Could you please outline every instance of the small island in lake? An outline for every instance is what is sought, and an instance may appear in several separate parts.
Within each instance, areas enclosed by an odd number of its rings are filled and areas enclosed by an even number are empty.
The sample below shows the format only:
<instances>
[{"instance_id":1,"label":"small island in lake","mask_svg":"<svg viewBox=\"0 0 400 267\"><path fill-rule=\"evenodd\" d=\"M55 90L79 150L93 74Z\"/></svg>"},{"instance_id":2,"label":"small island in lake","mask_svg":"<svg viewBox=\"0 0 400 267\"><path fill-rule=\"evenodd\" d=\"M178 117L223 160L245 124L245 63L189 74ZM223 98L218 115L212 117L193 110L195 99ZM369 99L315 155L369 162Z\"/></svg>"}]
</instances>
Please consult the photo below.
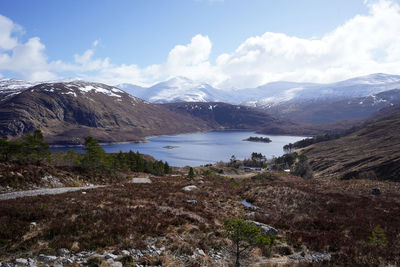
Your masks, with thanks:
<instances>
[{"instance_id":1,"label":"small island in lake","mask_svg":"<svg viewBox=\"0 0 400 267\"><path fill-rule=\"evenodd\" d=\"M169 146L165 146L162 148L169 149L177 148L180 146L173 146L167 145Z\"/></svg>"},{"instance_id":2,"label":"small island in lake","mask_svg":"<svg viewBox=\"0 0 400 267\"><path fill-rule=\"evenodd\" d=\"M243 140L245 141L258 142L269 143L273 141L270 138L266 137L251 137L253 136L250 137L246 139Z\"/></svg>"}]
</instances>

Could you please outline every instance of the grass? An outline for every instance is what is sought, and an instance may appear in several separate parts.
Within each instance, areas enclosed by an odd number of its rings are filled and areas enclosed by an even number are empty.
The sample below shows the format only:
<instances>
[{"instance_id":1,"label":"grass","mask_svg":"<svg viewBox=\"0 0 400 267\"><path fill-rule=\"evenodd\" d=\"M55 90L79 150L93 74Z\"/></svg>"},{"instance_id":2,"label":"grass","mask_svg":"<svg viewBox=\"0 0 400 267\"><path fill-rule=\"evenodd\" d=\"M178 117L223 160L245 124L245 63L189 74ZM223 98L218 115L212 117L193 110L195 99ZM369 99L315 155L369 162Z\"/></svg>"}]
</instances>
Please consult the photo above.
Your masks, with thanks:
<instances>
[{"instance_id":1,"label":"grass","mask_svg":"<svg viewBox=\"0 0 400 267\"><path fill-rule=\"evenodd\" d=\"M153 184L144 184L116 183L111 186L90 190L85 194L79 192L1 201L0 210L0 255L0 259L23 253L44 251L55 254L56 249L64 247L78 251L83 250L145 248L150 237L156 238L157 245L166 247L166 255L160 258L142 259L143 263L158 262L173 262L177 255L191 255L197 247L207 253L213 249L218 251L229 249L229 243L223 235L222 218L242 217L247 211L243 210L241 202L244 198L261 208L262 212L256 213L256 220L272 225L279 230L279 241L285 243L284 248L272 248L271 254L285 255L289 251L298 252L311 250L332 253L332 265L362 266L367 265L398 264L400 247L400 185L395 183L365 180L312 179L308 180L276 172L251 178L233 180L212 175L201 177L206 183L197 185L200 189L185 193L182 188L190 184L185 175L177 176L151 177ZM370 240L376 236L385 241L372 246ZM370 192L371 188L380 188L382 195L374 196ZM197 200L196 206L185 202L189 199ZM205 264L193 261L193 266ZM31 226L30 222L36 222L36 226Z\"/></svg>"}]
</instances>

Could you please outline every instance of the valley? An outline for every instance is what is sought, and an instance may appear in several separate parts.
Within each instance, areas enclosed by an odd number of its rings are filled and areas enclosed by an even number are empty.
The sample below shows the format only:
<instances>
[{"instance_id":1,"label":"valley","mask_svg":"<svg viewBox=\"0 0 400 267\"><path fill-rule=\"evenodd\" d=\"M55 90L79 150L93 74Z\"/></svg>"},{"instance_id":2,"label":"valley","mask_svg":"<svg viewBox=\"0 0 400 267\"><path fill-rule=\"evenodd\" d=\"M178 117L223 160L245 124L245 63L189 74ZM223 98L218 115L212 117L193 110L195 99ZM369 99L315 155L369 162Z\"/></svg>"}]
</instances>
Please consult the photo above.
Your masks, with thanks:
<instances>
[{"instance_id":1,"label":"valley","mask_svg":"<svg viewBox=\"0 0 400 267\"><path fill-rule=\"evenodd\" d=\"M297 104L295 108L282 101L280 112L285 105L293 113L272 114L272 108L208 101L213 98L195 98L196 102L150 103L109 85L74 80L70 81L33 84L9 81L0 98L0 132L3 137L0 147L0 221L0 262L17 265L33 265L145 266L233 266L235 254L226 232L227 218L250 221L267 233L268 245L256 246L240 257L243 266L344 266L397 264L400 260L398 253L400 188L398 182L400 161L398 136L400 115L396 89L347 99L314 100ZM272 142L245 142L248 137ZM67 145L83 145L72 150ZM49 151L47 143L57 145ZM43 131L29 135L35 128ZM340 112L354 116L341 117ZM307 136L313 141L300 141Z\"/></svg>"}]
</instances>

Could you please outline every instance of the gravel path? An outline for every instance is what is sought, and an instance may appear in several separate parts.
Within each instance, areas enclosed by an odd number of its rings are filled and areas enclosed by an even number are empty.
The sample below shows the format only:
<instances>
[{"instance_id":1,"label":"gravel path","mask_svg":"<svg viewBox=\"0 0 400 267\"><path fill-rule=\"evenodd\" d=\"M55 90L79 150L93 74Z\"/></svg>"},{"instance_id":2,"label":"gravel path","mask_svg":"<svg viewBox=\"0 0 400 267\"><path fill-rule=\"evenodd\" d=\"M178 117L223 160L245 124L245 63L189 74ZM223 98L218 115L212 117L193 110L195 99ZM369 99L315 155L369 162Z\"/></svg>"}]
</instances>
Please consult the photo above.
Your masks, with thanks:
<instances>
[{"instance_id":1,"label":"gravel path","mask_svg":"<svg viewBox=\"0 0 400 267\"><path fill-rule=\"evenodd\" d=\"M75 191L86 190L102 187L105 187L103 186L88 186L86 187L71 187L53 188L39 189L35 190L19 191L9 193L1 194L0 195L0 200L5 200L18 198L42 195L52 195Z\"/></svg>"}]
</instances>

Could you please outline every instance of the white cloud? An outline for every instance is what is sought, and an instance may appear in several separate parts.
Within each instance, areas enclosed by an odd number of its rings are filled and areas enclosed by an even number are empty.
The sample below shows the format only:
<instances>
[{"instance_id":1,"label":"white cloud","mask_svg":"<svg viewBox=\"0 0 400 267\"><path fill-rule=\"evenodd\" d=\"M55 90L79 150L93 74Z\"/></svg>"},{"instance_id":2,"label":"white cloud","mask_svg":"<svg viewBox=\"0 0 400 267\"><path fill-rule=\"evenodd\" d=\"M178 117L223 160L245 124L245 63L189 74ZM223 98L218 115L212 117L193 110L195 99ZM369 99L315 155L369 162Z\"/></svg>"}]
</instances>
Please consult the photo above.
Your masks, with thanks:
<instances>
[{"instance_id":1,"label":"white cloud","mask_svg":"<svg viewBox=\"0 0 400 267\"><path fill-rule=\"evenodd\" d=\"M283 33L267 32L261 35L248 38L233 52L219 55L214 64L209 60L213 44L208 37L200 34L194 36L188 44L178 45L171 49L164 62L141 68L134 64L113 64L109 58L95 58L95 50L99 44L99 40L93 41L92 47L80 54L75 54L72 62L54 61L48 62L44 52L45 47L37 37L29 39L26 43L21 43L15 35L23 29L4 16L0 16L0 70L10 70L18 73L25 79L44 79L68 72L89 80L94 80L112 84L127 82L142 85L150 84L174 76L185 76L192 79L206 81L217 87L226 88L236 87L237 88L254 87L268 82L280 80L318 82L332 82L360 75L381 72L396 74L400 72L400 8L398 4L388 0L365 1L370 13L363 15L357 15L332 31L327 33L320 38L301 38L287 35Z\"/></svg>"},{"instance_id":2,"label":"white cloud","mask_svg":"<svg viewBox=\"0 0 400 267\"><path fill-rule=\"evenodd\" d=\"M400 9L398 5L388 1L381 1L367 4L370 10L368 15L358 15L319 39L306 39L294 37L279 33L268 32L263 35L249 38L231 54L225 54L218 56L216 64L218 69L230 77L220 85L224 87L236 86L240 87L255 86L269 81L280 80L321 82L330 82L355 76L377 72L399 73L400 65Z\"/></svg>"}]
</instances>

